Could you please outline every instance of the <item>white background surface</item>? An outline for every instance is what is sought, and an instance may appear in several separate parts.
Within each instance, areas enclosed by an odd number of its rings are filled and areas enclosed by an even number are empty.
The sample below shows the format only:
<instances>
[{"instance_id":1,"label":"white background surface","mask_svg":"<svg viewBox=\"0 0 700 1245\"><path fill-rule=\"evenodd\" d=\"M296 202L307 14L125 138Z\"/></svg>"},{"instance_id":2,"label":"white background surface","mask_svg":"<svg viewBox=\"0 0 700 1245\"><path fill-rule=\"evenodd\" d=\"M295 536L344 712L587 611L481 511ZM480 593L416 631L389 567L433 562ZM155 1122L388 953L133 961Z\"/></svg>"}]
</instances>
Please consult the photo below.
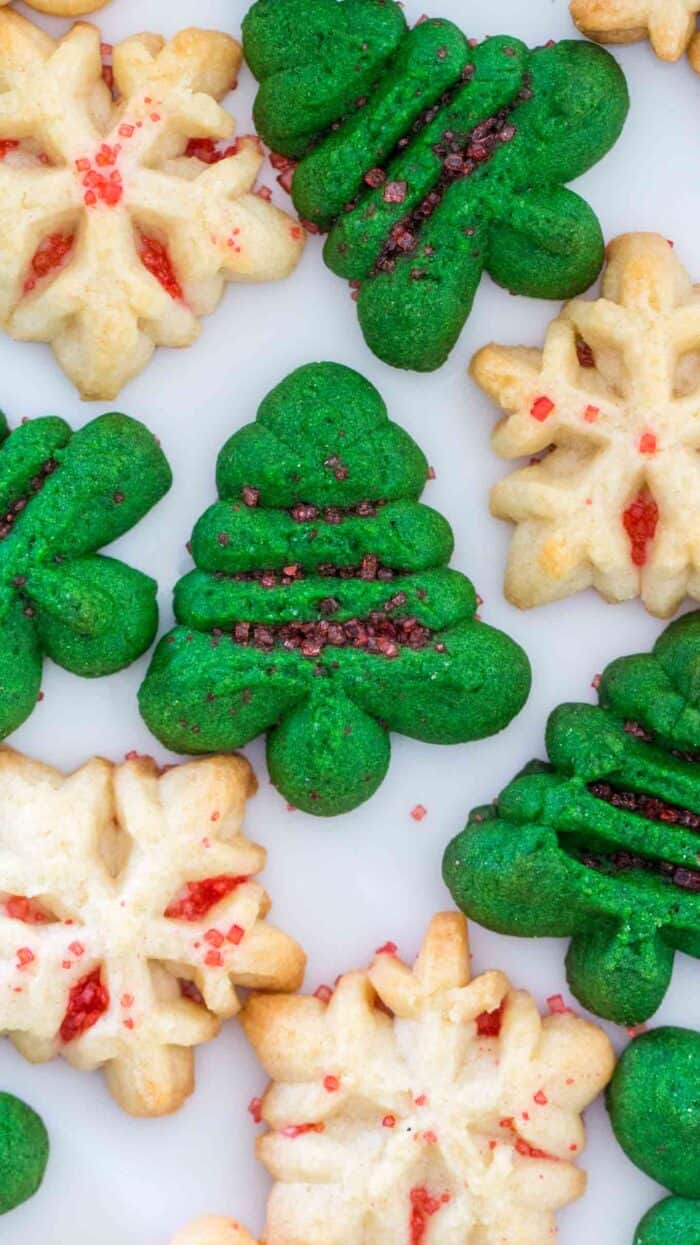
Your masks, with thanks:
<instances>
[{"instance_id":1,"label":"white background surface","mask_svg":"<svg viewBox=\"0 0 700 1245\"><path fill-rule=\"evenodd\" d=\"M590 680L614 656L650 646L661 627L635 603L612 608L592 593L524 615L504 603L501 582L509 529L487 513L487 489L506 469L488 445L495 411L464 374L471 353L490 339L538 345L555 306L511 297L484 278L474 311L448 366L430 376L401 374L376 361L362 341L347 286L322 268L319 239L311 239L298 272L282 286L230 287L220 311L206 321L199 344L185 352L160 351L147 371L128 386L115 406L145 421L161 439L176 476L171 494L114 550L160 581L163 629L171 623L170 587L191 564L184 547L195 519L214 498L214 457L229 433L254 417L257 404L270 387L300 363L327 358L357 367L381 389L392 415L418 439L438 473L423 497L452 521L457 543L454 565L471 576L484 599L483 616L521 641L534 664L534 689L527 708L501 737L471 745L440 749L394 737L391 772L375 798L354 814L328 822L290 812L267 780L261 740L247 750L262 782L250 809L246 829L271 852L266 875L276 922L299 938L309 953L308 989L368 961L375 947L390 937L412 958L430 914L450 902L440 880L441 851L475 804L490 800L528 758L542 754L545 716L561 699L591 699ZM52 1158L42 1192L0 1222L1 1245L166 1245L177 1228L201 1213L228 1213L261 1230L267 1179L253 1157L254 1128L245 1107L266 1082L234 1021L215 1042L197 1053L197 1091L179 1115L162 1121L133 1121L118 1111L98 1074L80 1074L59 1063L33 1069L7 1044L0 1045L0 1085L30 1100L46 1119L52 1138ZM632 93L631 115L619 145L578 186L601 216L607 239L632 228L656 230L675 240L679 256L700 280L698 117L700 82L685 65L662 66L645 45L618 50ZM115 759L134 748L171 760L139 721L135 693L148 663L146 658L125 673L90 683L46 665L43 702L11 743L57 766L74 767L95 751ZM560 1216L560 1245L627 1245L639 1216L660 1194L617 1150L601 1102L589 1111L589 1195ZM81 403L46 347L12 343L0 339L0 403L12 421L53 412L81 425L106 407ZM574 34L563 0L437 0L434 13L460 21L470 35L511 33L535 44ZM143 28L170 34L189 24L217 27L238 35L246 0L116 0L97 18L111 43ZM560 990L569 998L563 971L564 942L507 939L472 927L476 970L500 966L541 1000ZM700 1026L699 966L678 955L673 985L656 1021ZM253 82L246 69L230 102L244 132L249 129ZM407 0L409 22L418 17L430 0ZM418 801L429 810L421 824L409 816ZM623 1030L609 1027L618 1047L628 1040ZM269 169L262 181L278 189ZM66 24L45 22L55 32Z\"/></svg>"}]
</instances>

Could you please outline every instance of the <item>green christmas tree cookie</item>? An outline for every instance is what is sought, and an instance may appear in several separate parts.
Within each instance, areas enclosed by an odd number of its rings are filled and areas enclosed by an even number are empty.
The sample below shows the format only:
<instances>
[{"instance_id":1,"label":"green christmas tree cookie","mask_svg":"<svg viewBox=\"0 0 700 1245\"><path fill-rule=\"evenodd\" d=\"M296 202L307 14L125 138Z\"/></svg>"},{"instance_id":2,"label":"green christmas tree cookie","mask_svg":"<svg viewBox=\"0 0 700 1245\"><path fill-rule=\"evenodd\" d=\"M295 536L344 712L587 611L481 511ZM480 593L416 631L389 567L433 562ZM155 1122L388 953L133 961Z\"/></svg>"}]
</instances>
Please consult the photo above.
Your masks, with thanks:
<instances>
[{"instance_id":1,"label":"green christmas tree cookie","mask_svg":"<svg viewBox=\"0 0 700 1245\"><path fill-rule=\"evenodd\" d=\"M480 923L500 932L526 936L571 936L566 968L572 990L588 1009L625 1025L646 1020L661 1003L671 977L675 949L700 958L700 611L683 616L662 634L651 653L613 661L599 680L599 705L562 704L551 715L547 730L548 765L534 761L505 790L494 805L474 811L467 827L447 848L442 871L457 905Z\"/></svg>"},{"instance_id":2,"label":"green christmas tree cookie","mask_svg":"<svg viewBox=\"0 0 700 1245\"><path fill-rule=\"evenodd\" d=\"M141 711L152 732L172 750L192 753L235 749L268 731L268 764L273 781L292 804L322 816L346 812L366 800L384 779L390 759L390 730L431 743L459 743L501 730L522 707L530 687L529 663L521 649L509 638L475 619L476 597L469 579L447 567L453 548L452 531L443 517L418 501L427 479L428 464L418 446L391 420L376 389L354 370L323 362L299 368L274 389L262 403L256 420L233 435L218 456L217 481L220 499L196 523L191 546L196 569L178 582L175 591L176 628L159 643L140 694Z\"/></svg>"},{"instance_id":3,"label":"green christmas tree cookie","mask_svg":"<svg viewBox=\"0 0 700 1245\"><path fill-rule=\"evenodd\" d=\"M9 1093L0 1092L0 1215L7 1213L35 1194L41 1185L47 1164L49 1152L49 1141L46 1129L40 1117L27 1105Z\"/></svg>"},{"instance_id":4,"label":"green christmas tree cookie","mask_svg":"<svg viewBox=\"0 0 700 1245\"><path fill-rule=\"evenodd\" d=\"M398 0L257 0L243 22L245 54L260 85L254 110L257 130L276 152L297 161L291 194L302 219L329 232L323 255L330 270L356 284L359 320L369 347L392 366L429 371L443 364L460 334L484 271L514 293L556 300L573 297L594 282L605 257L599 222L589 206L564 185L602 159L618 138L629 107L625 80L615 60L601 48L578 40L531 50L514 37L490 38L476 46L450 21L424 17L410 32Z\"/></svg>"},{"instance_id":5,"label":"green christmas tree cookie","mask_svg":"<svg viewBox=\"0 0 700 1245\"><path fill-rule=\"evenodd\" d=\"M149 577L117 560L95 553L134 526L170 487L172 473L152 434L141 424L121 414L105 414L74 433L65 421L54 416L27 421L10 433L3 415L0 421L0 739L16 729L32 712L39 693L44 655L74 674L90 677L113 673L137 659L152 642L157 628L156 584Z\"/></svg>"},{"instance_id":6,"label":"green christmas tree cookie","mask_svg":"<svg viewBox=\"0 0 700 1245\"><path fill-rule=\"evenodd\" d=\"M623 1053L608 1091L607 1105L617 1140L633 1163L674 1194L650 1210L637 1229L634 1245L700 1245L700 1034L686 1029L666 1027L644 1034L633 1041Z\"/></svg>"}]
</instances>

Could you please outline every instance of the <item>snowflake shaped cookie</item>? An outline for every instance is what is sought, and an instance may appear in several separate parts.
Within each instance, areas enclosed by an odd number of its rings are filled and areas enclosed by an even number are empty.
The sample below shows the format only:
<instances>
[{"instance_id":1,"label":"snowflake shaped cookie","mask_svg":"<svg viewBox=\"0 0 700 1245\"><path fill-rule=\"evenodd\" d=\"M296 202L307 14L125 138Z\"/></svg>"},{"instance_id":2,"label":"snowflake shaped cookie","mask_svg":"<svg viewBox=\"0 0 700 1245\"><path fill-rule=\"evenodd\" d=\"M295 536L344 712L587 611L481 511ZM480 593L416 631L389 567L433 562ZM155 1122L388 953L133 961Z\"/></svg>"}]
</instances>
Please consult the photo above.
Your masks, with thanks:
<instances>
[{"instance_id":1,"label":"snowflake shaped cookie","mask_svg":"<svg viewBox=\"0 0 700 1245\"><path fill-rule=\"evenodd\" d=\"M666 239L654 234L630 234L611 242L600 300L570 302L548 328L544 350L489 345L473 358L471 371L478 384L508 413L494 431L493 447L504 459L532 455L531 463L497 484L490 495L493 514L516 522L506 575L506 596L522 609L538 605L593 586L611 603L639 596L648 610L661 618L671 615L685 595L700 599L700 460L700 296Z\"/></svg>"},{"instance_id":2,"label":"snowflake shaped cookie","mask_svg":"<svg viewBox=\"0 0 700 1245\"><path fill-rule=\"evenodd\" d=\"M249 842L240 831L246 799L257 786L249 766L241 757L217 757L160 772L150 758L135 757L117 766L95 757L70 777L4 748L0 752L0 1028L27 1058L38 1063L59 1054L80 1070L104 1067L112 1094L126 1111L138 1115L160 1115L177 1109L194 1087L192 1047L215 1036L222 1021L239 1011L236 984L282 990L299 986L305 960L297 943L265 922L270 900L253 876L264 867L265 850Z\"/></svg>"},{"instance_id":3,"label":"snowflake shaped cookie","mask_svg":"<svg viewBox=\"0 0 700 1245\"><path fill-rule=\"evenodd\" d=\"M104 81L98 30L80 23L58 42L12 11L0 10L0 323L16 339L50 342L59 362L85 398L111 398L146 365L156 345L189 346L199 334L199 319L218 305L226 281L262 281L285 277L295 267L305 240L301 226L251 191L263 158L259 140L247 136L221 151L216 144L231 137L235 122L217 103L234 83L241 59L240 46L227 35L190 28L166 43L155 35L136 35L113 48L113 78L117 101Z\"/></svg>"},{"instance_id":4,"label":"snowflake shaped cookie","mask_svg":"<svg viewBox=\"0 0 700 1245\"><path fill-rule=\"evenodd\" d=\"M693 67L700 71L700 37L696 33L696 17L700 10L700 0L571 0L570 10L577 27L588 37L603 43L630 43L648 37L655 52L663 61L678 61L690 44Z\"/></svg>"},{"instance_id":5,"label":"snowflake shaped cookie","mask_svg":"<svg viewBox=\"0 0 700 1245\"><path fill-rule=\"evenodd\" d=\"M609 1081L614 1061L610 1043L601 1030L568 1012L540 1019L534 1000L525 992L512 990L504 974L492 971L470 981L467 924L458 912L434 917L413 971L397 959L393 943L379 950L370 971L346 974L322 997L252 997L242 1015L243 1026L272 1082L262 1102L262 1117L270 1129L260 1140L257 1152L276 1180L269 1203L265 1239L268 1245L364 1245L390 1241L395 1245L540 1245L555 1234L554 1212L584 1192L585 1176L572 1162L585 1144L580 1113Z\"/></svg>"}]
</instances>

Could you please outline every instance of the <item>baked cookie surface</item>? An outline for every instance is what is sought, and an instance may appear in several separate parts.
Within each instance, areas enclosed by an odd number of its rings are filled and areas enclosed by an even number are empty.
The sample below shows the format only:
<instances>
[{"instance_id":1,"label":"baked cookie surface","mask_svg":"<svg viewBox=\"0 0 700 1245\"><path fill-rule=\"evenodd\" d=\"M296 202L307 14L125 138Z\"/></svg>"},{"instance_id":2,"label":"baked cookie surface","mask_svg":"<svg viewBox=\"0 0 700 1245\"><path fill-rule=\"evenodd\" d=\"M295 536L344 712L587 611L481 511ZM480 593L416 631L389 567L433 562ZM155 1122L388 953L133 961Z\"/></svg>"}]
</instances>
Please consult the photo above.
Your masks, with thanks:
<instances>
[{"instance_id":1,"label":"baked cookie surface","mask_svg":"<svg viewBox=\"0 0 700 1245\"><path fill-rule=\"evenodd\" d=\"M289 375L263 400L256 421L237 431L222 449L217 464L218 501L197 521L190 544L196 568L175 585L175 612L179 625L160 641L139 694L142 716L155 735L174 751L194 753L238 748L262 732L268 732L268 764L273 781L292 804L321 816L351 810L372 795L385 776L390 760L390 730L430 743L459 743L500 731L522 707L530 687L529 663L523 651L508 637L476 619L476 595L469 579L447 566L454 546L451 529L441 514L418 502L428 475L428 463L416 443L391 420L377 391L358 373L336 364L310 364Z\"/></svg>"},{"instance_id":2,"label":"baked cookie surface","mask_svg":"<svg viewBox=\"0 0 700 1245\"><path fill-rule=\"evenodd\" d=\"M491 495L492 513L516 523L505 578L506 597L522 609L539 605L593 586L611 603L639 596L649 612L664 618L672 614L686 595L700 599L700 464L697 453L700 404L700 287L693 286L670 242L657 234L629 234L610 242L600 299L568 303L549 327L544 350L490 345L479 351L470 364L473 378L507 413L493 433L493 448L505 459L534 456L528 464L494 486Z\"/></svg>"},{"instance_id":3,"label":"baked cookie surface","mask_svg":"<svg viewBox=\"0 0 700 1245\"><path fill-rule=\"evenodd\" d=\"M673 1195L652 1208L640 1223L634 1245L693 1245L700 1237L700 1034L687 1029L663 1027L638 1036L624 1051L608 1090L608 1108L615 1135L628 1157L650 1177L670 1190Z\"/></svg>"},{"instance_id":4,"label":"baked cookie surface","mask_svg":"<svg viewBox=\"0 0 700 1245\"><path fill-rule=\"evenodd\" d=\"M136 35L113 48L113 93L104 81L99 30L81 22L58 41L11 10L0 9L0 101L2 108L0 147L0 324L16 339L51 343L58 362L86 399L111 398L148 363L156 345L185 347L199 334L199 318L215 310L227 281L265 281L287 276L294 267L304 245L304 231L295 221L251 192L263 158L258 139L247 135L226 148L220 145L233 134L234 120L219 104L235 82L242 57L239 45L224 33L186 29L167 42L155 35Z\"/></svg>"},{"instance_id":5,"label":"baked cookie surface","mask_svg":"<svg viewBox=\"0 0 700 1245\"><path fill-rule=\"evenodd\" d=\"M514 37L493 38L475 46L452 22L427 16L410 31L396 0L257 0L243 22L245 55L260 84L254 114L258 131L274 151L298 161L290 191L300 216L318 230L329 231L324 250L325 264L355 285L359 320L368 346L392 366L429 371L442 365L459 337L484 271L513 292L548 298L572 296L592 283L604 259L599 221L586 203L563 185L603 158L619 135L629 106L625 81L615 61L593 45L571 40L532 51Z\"/></svg>"},{"instance_id":6,"label":"baked cookie surface","mask_svg":"<svg viewBox=\"0 0 700 1245\"><path fill-rule=\"evenodd\" d=\"M661 1004L671 978L675 950L700 958L700 711L697 676L700 665L700 612L686 615L663 632L652 653L617 659L600 675L599 706L563 703L550 716L546 734L549 764L533 761L501 794L495 804L473 811L467 828L446 848L442 873L455 901L470 917L499 932L527 936L572 937L567 957L568 979L575 996L594 1013L626 1025L646 1020Z\"/></svg>"},{"instance_id":7,"label":"baked cookie surface","mask_svg":"<svg viewBox=\"0 0 700 1245\"><path fill-rule=\"evenodd\" d=\"M341 975L329 997L252 996L242 1014L243 1027L272 1083L262 1101L262 1119L269 1129L258 1141L258 1155L274 1178L263 1236L269 1245L368 1245L380 1241L434 1243L451 1241L487 1245L540 1245L556 1235L555 1212L584 1193L586 1175L574 1164L585 1143L581 1112L607 1084L615 1060L607 1037L598 1027L569 1013L541 1017L530 994L512 988L504 974L495 970L471 979L466 923L459 913L439 913L430 924L413 970L400 961L391 942L379 950L370 969Z\"/></svg>"},{"instance_id":8,"label":"baked cookie surface","mask_svg":"<svg viewBox=\"0 0 700 1245\"><path fill-rule=\"evenodd\" d=\"M665 61L678 61L689 46L693 68L700 71L700 37L697 32L696 18L700 10L700 0L571 0L570 10L577 27L588 37L603 43L629 43L648 38L656 54Z\"/></svg>"},{"instance_id":9,"label":"baked cookie surface","mask_svg":"<svg viewBox=\"0 0 700 1245\"><path fill-rule=\"evenodd\" d=\"M10 1211L34 1195L42 1183L49 1156L49 1139L44 1123L33 1109L10 1093L0 1091L0 1216Z\"/></svg>"},{"instance_id":10,"label":"baked cookie surface","mask_svg":"<svg viewBox=\"0 0 700 1245\"><path fill-rule=\"evenodd\" d=\"M303 975L304 955L296 943L265 921L270 899L254 878L265 864L265 850L245 839L241 828L247 799L257 788L249 763L239 757L215 757L159 771L150 757L133 757L120 766L95 757L69 776L3 748L0 752L0 1029L31 1062L42 1062L60 1054L78 1070L104 1068L111 1093L124 1110L140 1116L161 1115L178 1109L194 1087L193 1047L216 1036L222 1022L240 1010L236 984L283 990L297 988Z\"/></svg>"},{"instance_id":11,"label":"baked cookie surface","mask_svg":"<svg viewBox=\"0 0 700 1245\"><path fill-rule=\"evenodd\" d=\"M74 674L89 678L113 673L132 663L150 646L157 629L156 583L148 575L97 551L131 529L169 489L172 479L167 460L152 434L140 422L115 412L100 416L75 432L59 417L47 417L26 421L9 432L5 417L0 415L0 739L16 729L32 712L39 696L44 656Z\"/></svg>"}]
</instances>

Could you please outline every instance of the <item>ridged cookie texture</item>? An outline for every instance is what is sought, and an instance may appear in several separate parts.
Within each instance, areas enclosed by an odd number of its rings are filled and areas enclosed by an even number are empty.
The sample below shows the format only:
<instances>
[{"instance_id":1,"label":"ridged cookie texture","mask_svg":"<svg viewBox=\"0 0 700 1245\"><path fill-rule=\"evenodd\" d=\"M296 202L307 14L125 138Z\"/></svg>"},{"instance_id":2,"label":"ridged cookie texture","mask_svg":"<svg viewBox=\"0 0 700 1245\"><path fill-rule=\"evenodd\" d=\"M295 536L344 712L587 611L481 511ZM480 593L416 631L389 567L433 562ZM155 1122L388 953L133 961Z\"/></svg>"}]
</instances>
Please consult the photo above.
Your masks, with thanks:
<instances>
[{"instance_id":1,"label":"ridged cookie texture","mask_svg":"<svg viewBox=\"0 0 700 1245\"><path fill-rule=\"evenodd\" d=\"M275 1180L268 1204L264 1238L269 1245L504 1245L541 1245L556 1238L556 1212L583 1194L587 1180L577 1161L586 1143L582 1113L609 1081L615 1061L609 1040L599 1027L568 1012L541 1017L533 998L497 970L472 977L466 920L457 912L444 912L433 917L413 969L400 960L393 942L380 947L369 970L345 973L317 996L251 996L242 1014L243 1027L271 1081L259 1107L267 1131L258 1139L257 1154Z\"/></svg>"},{"instance_id":2,"label":"ridged cookie texture","mask_svg":"<svg viewBox=\"0 0 700 1245\"><path fill-rule=\"evenodd\" d=\"M584 1005L604 1017L627 1025L645 1020L659 1007L671 978L675 950L700 958L700 611L682 617L662 634L652 652L613 661L600 678L599 705L563 704L552 713L547 728L548 764L533 761L502 793L494 805L473 811L467 828L447 847L443 868L445 880L457 904L474 919L500 932L525 936L572 937L566 963L571 989Z\"/></svg>"},{"instance_id":3,"label":"ridged cookie texture","mask_svg":"<svg viewBox=\"0 0 700 1245\"><path fill-rule=\"evenodd\" d=\"M102 415L75 432L59 417L46 417L24 422L10 432L5 417L0 415L0 739L16 729L31 714L39 695L44 655L71 672L88 678L110 674L130 664L150 646L157 628L156 582L119 560L96 553L133 527L169 489L172 477L168 463L155 438L142 424L120 413Z\"/></svg>"},{"instance_id":4,"label":"ridged cookie texture","mask_svg":"<svg viewBox=\"0 0 700 1245\"><path fill-rule=\"evenodd\" d=\"M177 1110L194 1088L194 1047L216 1036L223 1021L239 1011L238 986L280 990L296 990L303 977L305 957L295 940L266 922L271 900L255 877L265 865L266 851L246 838L242 829L247 800L258 787L247 761L240 757L212 757L160 770L150 758L131 754L120 766L94 757L70 776L5 748L0 750L0 1030L30 1062L39 1063L60 1055L79 1071L104 1068L109 1089L123 1110L137 1116L158 1116Z\"/></svg>"},{"instance_id":5,"label":"ridged cookie texture","mask_svg":"<svg viewBox=\"0 0 700 1245\"><path fill-rule=\"evenodd\" d=\"M447 567L453 548L452 531L443 516L418 501L429 473L426 459L412 439L392 421L378 392L358 373L333 363L302 366L284 380L263 401L256 420L233 435L218 455L217 478L219 500L197 521L190 544L196 568L175 585L176 628L161 640L140 691L141 712L150 729L168 748L190 753L235 749L268 731L268 763L273 782L292 804L318 815L332 815L353 809L378 789L390 760L390 730L430 743L458 743L496 733L521 709L530 688L530 666L524 653L510 638L476 619L476 595L468 578Z\"/></svg>"},{"instance_id":6,"label":"ridged cookie texture","mask_svg":"<svg viewBox=\"0 0 700 1245\"><path fill-rule=\"evenodd\" d=\"M85 399L111 399L148 363L156 346L187 347L198 338L201 317L215 310L227 282L264 281L286 277L296 265L305 241L302 226L252 191L264 157L259 139L249 135L229 144L236 123L219 103L235 84L242 57L240 45L226 33L190 28L166 41L156 34L137 34L111 48L112 65L104 66L100 31L81 22L56 41L12 9L0 11L0 324L14 339L51 343L58 361Z\"/></svg>"},{"instance_id":7,"label":"ridged cookie texture","mask_svg":"<svg viewBox=\"0 0 700 1245\"><path fill-rule=\"evenodd\" d=\"M243 22L245 55L260 85L255 107L257 131L276 152L297 161L291 195L301 217L319 230L330 230L323 255L329 268L355 285L360 324L370 349L392 366L429 371L442 365L459 337L484 270L512 292L547 298L570 297L589 286L602 266L604 251L599 223L590 206L564 186L602 158L618 138L629 106L625 79L613 58L595 45L573 40L531 51L518 39L502 36L474 45L451 21L424 17L411 31L396 0L257 0Z\"/></svg>"},{"instance_id":8,"label":"ridged cookie texture","mask_svg":"<svg viewBox=\"0 0 700 1245\"><path fill-rule=\"evenodd\" d=\"M25 1103L7 1092L0 1092L0 1216L10 1211L34 1195L42 1183L49 1156L49 1139L44 1123L38 1114Z\"/></svg>"},{"instance_id":9,"label":"ridged cookie texture","mask_svg":"<svg viewBox=\"0 0 700 1245\"><path fill-rule=\"evenodd\" d=\"M491 492L491 512L516 524L505 577L506 597L521 608L530 608L593 586L613 603L639 596L649 612L668 618L687 595L700 599L700 465L697 452L700 405L700 286L694 286L670 242L659 234L637 233L618 237L609 244L600 298L570 301L550 324L543 350L490 344L474 355L470 370L477 383L506 412L493 433L493 448L505 459L525 459L527 463L496 484Z\"/></svg>"},{"instance_id":10,"label":"ridged cookie texture","mask_svg":"<svg viewBox=\"0 0 700 1245\"><path fill-rule=\"evenodd\" d=\"M639 1224L633 1245L695 1245L700 1239L700 1034L687 1029L663 1027L638 1036L624 1051L608 1091L608 1110L617 1139L629 1158L650 1177L669 1189L672 1195L651 1209Z\"/></svg>"}]
</instances>

